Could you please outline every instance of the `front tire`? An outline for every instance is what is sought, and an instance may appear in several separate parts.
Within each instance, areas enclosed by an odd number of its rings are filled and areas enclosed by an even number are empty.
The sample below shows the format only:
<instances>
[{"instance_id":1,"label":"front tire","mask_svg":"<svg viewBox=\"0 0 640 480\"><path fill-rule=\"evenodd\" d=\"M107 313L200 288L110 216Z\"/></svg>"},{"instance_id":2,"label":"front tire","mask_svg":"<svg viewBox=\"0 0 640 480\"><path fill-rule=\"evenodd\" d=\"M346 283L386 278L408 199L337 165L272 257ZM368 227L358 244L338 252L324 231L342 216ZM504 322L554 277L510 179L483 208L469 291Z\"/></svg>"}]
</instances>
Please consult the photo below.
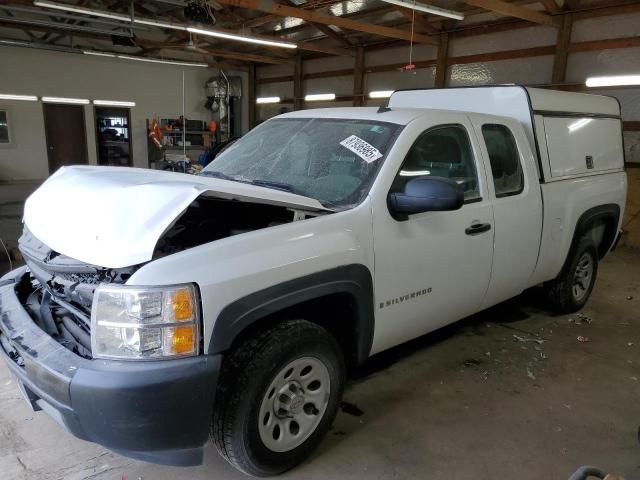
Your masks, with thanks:
<instances>
[{"instance_id":1,"label":"front tire","mask_svg":"<svg viewBox=\"0 0 640 480\"><path fill-rule=\"evenodd\" d=\"M281 473L294 467L303 461L321 441L335 418L344 385L345 370L342 352L334 337L322 327L304 320L293 320L282 322L242 342L224 361L215 402L211 433L219 453L234 466L245 473L256 476L269 476Z\"/></svg>"},{"instance_id":2,"label":"front tire","mask_svg":"<svg viewBox=\"0 0 640 480\"><path fill-rule=\"evenodd\" d=\"M546 294L549 305L554 312L564 314L576 312L584 306L590 297L596 279L598 267L598 252L593 241L584 237L580 242L567 268L563 270L559 277L546 285Z\"/></svg>"}]
</instances>

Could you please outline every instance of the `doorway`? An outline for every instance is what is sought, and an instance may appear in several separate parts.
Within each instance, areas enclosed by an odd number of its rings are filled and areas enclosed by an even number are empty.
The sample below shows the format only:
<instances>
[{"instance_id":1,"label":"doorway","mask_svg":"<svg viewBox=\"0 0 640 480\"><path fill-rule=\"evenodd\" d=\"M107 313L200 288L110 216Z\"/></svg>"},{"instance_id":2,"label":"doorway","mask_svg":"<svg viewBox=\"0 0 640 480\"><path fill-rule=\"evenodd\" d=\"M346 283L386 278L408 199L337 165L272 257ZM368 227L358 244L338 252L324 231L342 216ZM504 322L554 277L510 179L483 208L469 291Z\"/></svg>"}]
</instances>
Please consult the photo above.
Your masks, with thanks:
<instances>
[{"instance_id":1,"label":"doorway","mask_svg":"<svg viewBox=\"0 0 640 480\"><path fill-rule=\"evenodd\" d=\"M132 166L131 149L130 120L130 110L126 108L95 107L96 131L98 162L99 165L119 166Z\"/></svg>"},{"instance_id":2,"label":"doorway","mask_svg":"<svg viewBox=\"0 0 640 480\"><path fill-rule=\"evenodd\" d=\"M88 164L88 159L84 107L77 105L53 104L44 103L43 108L48 161L50 174L54 172L63 166L82 164Z\"/></svg>"}]
</instances>

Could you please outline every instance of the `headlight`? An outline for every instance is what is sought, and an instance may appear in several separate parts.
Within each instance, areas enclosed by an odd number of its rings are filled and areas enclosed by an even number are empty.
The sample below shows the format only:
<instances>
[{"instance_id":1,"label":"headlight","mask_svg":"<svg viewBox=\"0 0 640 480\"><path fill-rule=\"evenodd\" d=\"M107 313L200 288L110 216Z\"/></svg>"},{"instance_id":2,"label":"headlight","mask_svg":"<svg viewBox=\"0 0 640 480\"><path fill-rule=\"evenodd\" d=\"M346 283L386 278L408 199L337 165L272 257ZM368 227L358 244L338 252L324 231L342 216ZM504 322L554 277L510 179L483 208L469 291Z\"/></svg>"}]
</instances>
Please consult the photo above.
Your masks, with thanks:
<instances>
[{"instance_id":1,"label":"headlight","mask_svg":"<svg viewBox=\"0 0 640 480\"><path fill-rule=\"evenodd\" d=\"M198 355L200 315L199 299L194 285L189 284L166 287L138 287L102 285L95 290L91 319L91 332L92 352L93 358L103 358L133 360L149 360L161 358Z\"/></svg>"}]
</instances>

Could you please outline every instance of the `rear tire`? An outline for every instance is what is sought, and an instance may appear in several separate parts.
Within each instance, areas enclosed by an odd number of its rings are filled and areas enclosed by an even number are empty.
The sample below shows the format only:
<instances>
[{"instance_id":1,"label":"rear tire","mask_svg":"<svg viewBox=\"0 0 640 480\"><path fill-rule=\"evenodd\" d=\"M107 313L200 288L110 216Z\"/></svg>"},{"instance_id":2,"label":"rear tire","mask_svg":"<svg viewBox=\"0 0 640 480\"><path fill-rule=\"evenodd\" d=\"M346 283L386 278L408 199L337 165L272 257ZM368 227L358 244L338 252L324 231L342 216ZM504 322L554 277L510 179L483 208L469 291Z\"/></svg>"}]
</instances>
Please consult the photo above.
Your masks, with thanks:
<instances>
[{"instance_id":1,"label":"rear tire","mask_svg":"<svg viewBox=\"0 0 640 480\"><path fill-rule=\"evenodd\" d=\"M546 297L550 307L554 312L563 314L576 312L584 306L590 297L596 279L598 266L598 253L594 242L588 238L583 238L574 253L570 263L556 279L545 285Z\"/></svg>"},{"instance_id":2,"label":"rear tire","mask_svg":"<svg viewBox=\"0 0 640 480\"><path fill-rule=\"evenodd\" d=\"M335 338L319 325L303 320L292 320L280 323L245 340L225 358L218 386L211 429L211 434L219 453L235 467L245 473L254 476L273 476L293 468L310 455L323 438L335 417L344 386L345 369L343 355Z\"/></svg>"}]
</instances>

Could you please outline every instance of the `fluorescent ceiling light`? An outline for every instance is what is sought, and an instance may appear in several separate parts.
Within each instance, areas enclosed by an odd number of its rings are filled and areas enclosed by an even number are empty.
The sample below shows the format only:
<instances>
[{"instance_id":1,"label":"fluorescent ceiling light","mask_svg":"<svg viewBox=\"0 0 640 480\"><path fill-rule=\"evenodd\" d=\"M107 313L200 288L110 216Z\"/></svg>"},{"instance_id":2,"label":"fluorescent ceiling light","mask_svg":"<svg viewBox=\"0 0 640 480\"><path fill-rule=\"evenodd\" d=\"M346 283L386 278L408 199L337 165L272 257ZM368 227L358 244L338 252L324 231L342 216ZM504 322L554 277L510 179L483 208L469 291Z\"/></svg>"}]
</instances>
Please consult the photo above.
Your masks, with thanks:
<instances>
[{"instance_id":1,"label":"fluorescent ceiling light","mask_svg":"<svg viewBox=\"0 0 640 480\"><path fill-rule=\"evenodd\" d=\"M111 106L132 107L136 107L136 102L124 101L101 100L93 100L93 104L99 106Z\"/></svg>"},{"instance_id":2,"label":"fluorescent ceiling light","mask_svg":"<svg viewBox=\"0 0 640 480\"><path fill-rule=\"evenodd\" d=\"M32 101L38 101L38 96L24 95L2 94L1 94L0 95L0 100L11 100Z\"/></svg>"},{"instance_id":3,"label":"fluorescent ceiling light","mask_svg":"<svg viewBox=\"0 0 640 480\"><path fill-rule=\"evenodd\" d=\"M296 44L290 42L264 39L236 34L229 32L189 27L187 25L168 22L159 21L152 19L133 17L101 10L96 10L72 5L40 0L35 0L34 5L42 7L67 11L88 15L113 19L129 23L133 22L138 24L185 31L192 33L204 35L231 40L255 44L293 49L298 48Z\"/></svg>"},{"instance_id":4,"label":"fluorescent ceiling light","mask_svg":"<svg viewBox=\"0 0 640 480\"><path fill-rule=\"evenodd\" d=\"M127 55L123 55L114 53L95 51L85 50L82 54L90 55L123 59L128 60L132 60L153 63L158 63L176 65L186 66L203 67L208 67L208 64L202 63L173 60L155 59L156 58L143 57Z\"/></svg>"},{"instance_id":5,"label":"fluorescent ceiling light","mask_svg":"<svg viewBox=\"0 0 640 480\"><path fill-rule=\"evenodd\" d=\"M274 97L259 97L256 99L256 103L259 104L269 104L280 103L281 99L280 97L276 96Z\"/></svg>"},{"instance_id":6,"label":"fluorescent ceiling light","mask_svg":"<svg viewBox=\"0 0 640 480\"><path fill-rule=\"evenodd\" d=\"M186 66L199 67L208 67L207 63L184 62L180 61L168 60L157 59L145 57L141 57L125 55L117 55L117 58L144 62L165 64Z\"/></svg>"},{"instance_id":7,"label":"fluorescent ceiling light","mask_svg":"<svg viewBox=\"0 0 640 480\"><path fill-rule=\"evenodd\" d=\"M336 96L334 93L328 93L326 94L310 94L305 96L304 99L306 101L326 101L335 100Z\"/></svg>"},{"instance_id":8,"label":"fluorescent ceiling light","mask_svg":"<svg viewBox=\"0 0 640 480\"><path fill-rule=\"evenodd\" d=\"M416 2L405 0L383 0L384 2L419 11L453 19L460 20L464 20L464 14L460 12L441 8Z\"/></svg>"},{"instance_id":9,"label":"fluorescent ceiling light","mask_svg":"<svg viewBox=\"0 0 640 480\"><path fill-rule=\"evenodd\" d=\"M388 98L392 95L393 91L394 90L386 90L382 91L373 91L369 92L369 98L375 99L380 98Z\"/></svg>"},{"instance_id":10,"label":"fluorescent ceiling light","mask_svg":"<svg viewBox=\"0 0 640 480\"><path fill-rule=\"evenodd\" d=\"M210 30L188 27L187 31L191 33L238 41L262 45L294 49L298 47L296 44L290 42L266 40L259 38L246 36L215 30Z\"/></svg>"},{"instance_id":11,"label":"fluorescent ceiling light","mask_svg":"<svg viewBox=\"0 0 640 480\"><path fill-rule=\"evenodd\" d=\"M55 103L76 104L80 104L85 105L91 102L87 99L74 98L58 97L42 97L42 101L46 103Z\"/></svg>"},{"instance_id":12,"label":"fluorescent ceiling light","mask_svg":"<svg viewBox=\"0 0 640 480\"><path fill-rule=\"evenodd\" d=\"M113 13L106 11L96 10L68 4L64 4L47 1L37 0L33 2L35 6L66 11L111 19L128 22L131 22L131 16Z\"/></svg>"},{"instance_id":13,"label":"fluorescent ceiling light","mask_svg":"<svg viewBox=\"0 0 640 480\"><path fill-rule=\"evenodd\" d=\"M82 54L97 56L106 57L110 57L115 58L117 55L113 53L104 52L96 51L86 50L82 52L84 53Z\"/></svg>"},{"instance_id":14,"label":"fluorescent ceiling light","mask_svg":"<svg viewBox=\"0 0 640 480\"><path fill-rule=\"evenodd\" d=\"M31 42L20 41L4 39L0 39L0 44L14 46L32 46Z\"/></svg>"},{"instance_id":15,"label":"fluorescent ceiling light","mask_svg":"<svg viewBox=\"0 0 640 480\"><path fill-rule=\"evenodd\" d=\"M591 77L586 80L586 87L596 87L621 86L640 85L640 75L621 75L617 76L613 76Z\"/></svg>"},{"instance_id":16,"label":"fluorescent ceiling light","mask_svg":"<svg viewBox=\"0 0 640 480\"><path fill-rule=\"evenodd\" d=\"M143 25L154 26L162 28L172 29L186 31L187 27L183 25L176 24L176 23L156 21L156 20L141 18L134 18L134 23L142 24Z\"/></svg>"}]
</instances>

